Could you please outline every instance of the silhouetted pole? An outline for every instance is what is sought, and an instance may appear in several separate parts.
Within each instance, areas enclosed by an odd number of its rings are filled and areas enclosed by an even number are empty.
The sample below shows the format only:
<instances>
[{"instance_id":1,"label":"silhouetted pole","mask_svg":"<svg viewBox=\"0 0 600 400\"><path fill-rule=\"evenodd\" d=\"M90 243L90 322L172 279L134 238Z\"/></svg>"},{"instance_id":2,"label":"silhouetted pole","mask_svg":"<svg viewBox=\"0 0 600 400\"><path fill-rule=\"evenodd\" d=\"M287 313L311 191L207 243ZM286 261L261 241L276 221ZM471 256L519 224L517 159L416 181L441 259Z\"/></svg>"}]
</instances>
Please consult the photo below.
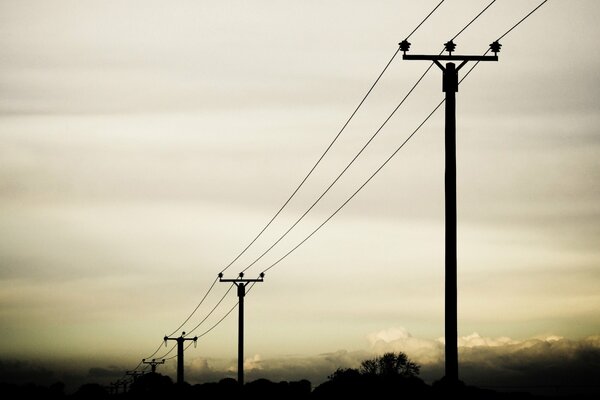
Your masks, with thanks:
<instances>
[{"instance_id":1,"label":"silhouetted pole","mask_svg":"<svg viewBox=\"0 0 600 400\"><path fill-rule=\"evenodd\" d=\"M135 383L138 377L144 374L144 372L142 371L138 371L134 370L132 371L126 371L126 375L132 377L133 383Z\"/></svg>"},{"instance_id":2,"label":"silhouetted pole","mask_svg":"<svg viewBox=\"0 0 600 400\"><path fill-rule=\"evenodd\" d=\"M184 384L184 341L192 341L197 342L198 337L189 338L185 338L185 332L182 332L182 334L180 337L172 338L164 336L165 345L168 340L175 340L177 343L177 384Z\"/></svg>"},{"instance_id":3,"label":"silhouetted pole","mask_svg":"<svg viewBox=\"0 0 600 400\"><path fill-rule=\"evenodd\" d=\"M400 43L400 49L404 52L403 59L408 60L426 60L434 62L443 72L443 92L445 92L445 213L446 219L445 232L445 375L447 383L451 385L458 385L458 338L457 315L457 217L456 186L456 93L458 89L458 71L469 61L498 61L497 54L500 50L501 45L496 41L490 45L490 49L494 52L494 56L462 55L451 55L456 46L452 40L444 44L449 55L406 55L411 45L406 40ZM449 62L444 66L439 61L461 61L457 68L454 63Z\"/></svg>"},{"instance_id":4,"label":"silhouetted pole","mask_svg":"<svg viewBox=\"0 0 600 400\"><path fill-rule=\"evenodd\" d=\"M160 360L162 361L158 361L155 359L150 360L152 361L147 361L144 359L142 359L142 363L147 364L151 366L151 372L154 373L156 372L156 368L158 364L163 364L165 363L165 359Z\"/></svg>"},{"instance_id":5,"label":"silhouetted pole","mask_svg":"<svg viewBox=\"0 0 600 400\"><path fill-rule=\"evenodd\" d=\"M244 300L246 292L246 286L251 282L263 282L264 273L261 273L258 279L243 279L244 274L240 273L238 278L234 279L223 279L223 274L219 273L218 275L220 282L230 282L237 286L237 294L239 299L238 308L239 312L238 323L238 384L243 387L244 383L244 372L243 368L244 358Z\"/></svg>"}]
</instances>

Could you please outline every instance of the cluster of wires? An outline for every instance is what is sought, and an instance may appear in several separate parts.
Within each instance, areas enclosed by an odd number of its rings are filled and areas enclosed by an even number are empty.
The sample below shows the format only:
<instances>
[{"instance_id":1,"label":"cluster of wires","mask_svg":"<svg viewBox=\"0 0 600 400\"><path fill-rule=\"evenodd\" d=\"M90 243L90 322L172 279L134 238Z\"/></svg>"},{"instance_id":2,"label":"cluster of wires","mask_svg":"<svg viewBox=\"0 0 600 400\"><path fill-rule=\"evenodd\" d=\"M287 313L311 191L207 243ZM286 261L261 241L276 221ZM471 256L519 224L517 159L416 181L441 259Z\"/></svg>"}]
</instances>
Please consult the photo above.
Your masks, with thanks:
<instances>
[{"instance_id":1,"label":"cluster of wires","mask_svg":"<svg viewBox=\"0 0 600 400\"><path fill-rule=\"evenodd\" d=\"M277 211L249 242L219 273L196 306L177 328L172 331L168 336L173 336L186 326L206 301L221 276L233 266L257 241L269 228L309 179L340 137L379 82L400 51L407 51L406 44L412 35L419 30L432 15L438 10L445 0L441 0L417 25L400 44L375 80L336 134L320 155L304 177ZM419 85L434 65L433 61L419 77L392 111L383 121L360 149L341 170L333 180L308 208L268 247L257 257L240 270L240 276L253 267L270 252L306 217L348 170L378 135ZM416 127L350 196L344 201L312 231L275 261L260 270L261 276L275 267L312 237L350 202L398 153L419 131L443 104L445 100L440 100ZM483 54L487 55L490 51L497 53L500 48L499 41L503 39L549 0L544 0L497 38ZM195 326L180 335L184 337L189 337L205 324L208 319L217 311L231 291L233 284L219 298L216 303ZM178 356L174 352L176 344L157 357L163 346L162 341L159 346L144 360L155 359L169 360ZM201 338L211 332L227 318L239 304L235 302L214 324L197 334L196 338ZM453 36L449 43L456 39L464 32L492 6L497 0L493 0L480 11ZM133 370L138 371L146 371L149 365L142 360ZM460 81L464 81L478 65L476 61L464 75ZM184 349L188 348L196 341L190 341ZM251 291L254 282L248 287L247 292Z\"/></svg>"}]
</instances>

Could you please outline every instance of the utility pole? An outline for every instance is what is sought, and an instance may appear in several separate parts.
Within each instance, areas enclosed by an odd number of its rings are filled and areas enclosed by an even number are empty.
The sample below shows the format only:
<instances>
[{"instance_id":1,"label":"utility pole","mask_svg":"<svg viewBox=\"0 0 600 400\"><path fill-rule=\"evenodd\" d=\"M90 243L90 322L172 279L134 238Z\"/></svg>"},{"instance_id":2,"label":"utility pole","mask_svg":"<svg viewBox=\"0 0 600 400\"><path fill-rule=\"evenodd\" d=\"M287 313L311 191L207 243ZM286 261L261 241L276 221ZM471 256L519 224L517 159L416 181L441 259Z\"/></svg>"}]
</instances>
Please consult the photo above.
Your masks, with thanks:
<instances>
[{"instance_id":1,"label":"utility pole","mask_svg":"<svg viewBox=\"0 0 600 400\"><path fill-rule=\"evenodd\" d=\"M500 50L501 45L496 41L490 45L490 50L494 52L494 56L465 55L453 55L456 46L452 40L444 44L447 55L406 55L411 45L405 40L399 44L402 51L404 60L425 60L434 62L443 72L443 82L442 89L445 94L445 231L445 378L448 384L454 386L458 385L458 338L457 315L457 225L456 182L456 92L458 92L458 71L469 61L498 61L497 54ZM451 61L460 61L458 67ZM448 61L444 66L439 61Z\"/></svg>"},{"instance_id":2,"label":"utility pole","mask_svg":"<svg viewBox=\"0 0 600 400\"><path fill-rule=\"evenodd\" d=\"M198 338L196 336L192 338L185 338L185 332L182 332L180 337L173 338L165 336L164 335L165 347L168 340L175 340L177 343L177 384L184 384L184 341L192 341L196 343Z\"/></svg>"},{"instance_id":3,"label":"utility pole","mask_svg":"<svg viewBox=\"0 0 600 400\"><path fill-rule=\"evenodd\" d=\"M160 360L162 361L158 361L155 359L150 360L152 361L146 361L146 359L142 359L142 363L147 364L149 364L151 367L151 372L155 374L157 365L166 363L165 362L165 359Z\"/></svg>"},{"instance_id":4,"label":"utility pole","mask_svg":"<svg viewBox=\"0 0 600 400\"><path fill-rule=\"evenodd\" d=\"M144 371L138 371L135 370L131 371L126 371L126 375L129 376L133 377L132 378L133 383L135 383L138 377L144 374Z\"/></svg>"},{"instance_id":5,"label":"utility pole","mask_svg":"<svg viewBox=\"0 0 600 400\"><path fill-rule=\"evenodd\" d=\"M237 279L223 279L223 274L219 273L218 277L220 282L226 282L233 283L237 288L237 293L239 300L238 308L239 312L238 323L238 384L243 387L244 383L244 373L243 369L244 357L244 300L246 292L246 286L252 282L263 282L264 273L261 273L258 279L244 279L244 274L240 273Z\"/></svg>"}]
</instances>

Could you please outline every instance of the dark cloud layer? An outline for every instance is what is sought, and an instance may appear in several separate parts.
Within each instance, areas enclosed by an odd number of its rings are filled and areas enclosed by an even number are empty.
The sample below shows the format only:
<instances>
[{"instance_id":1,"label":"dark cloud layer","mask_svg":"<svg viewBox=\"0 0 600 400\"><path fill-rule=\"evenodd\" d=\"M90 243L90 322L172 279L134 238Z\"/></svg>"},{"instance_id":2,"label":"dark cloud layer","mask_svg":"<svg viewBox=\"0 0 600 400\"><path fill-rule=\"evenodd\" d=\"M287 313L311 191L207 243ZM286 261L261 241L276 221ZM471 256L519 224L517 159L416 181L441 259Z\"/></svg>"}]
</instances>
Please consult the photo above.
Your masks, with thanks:
<instances>
[{"instance_id":1,"label":"dark cloud layer","mask_svg":"<svg viewBox=\"0 0 600 400\"><path fill-rule=\"evenodd\" d=\"M516 390L550 394L563 393L600 392L600 336L592 336L577 341L554 337L518 341L506 338L496 339L483 338L477 335L460 339L464 344L460 349L460 376L467 384L504 390ZM274 381L308 379L316 386L326 380L329 375L338 368L357 368L361 361L384 351L399 351L403 347L410 357L422 365L421 376L429 384L443 375L443 343L438 340L416 339L407 334L401 338L377 341L371 351L350 351L342 350L311 357L287 357L263 359L258 355L247 358L245 364L247 381L266 378ZM65 382L69 391L75 390L80 385L86 382L108 383L121 377L127 368L113 365L90 367L86 373L77 373L71 365L55 365L51 368L38 363L12 360L0 362L0 381L21 384L31 382L46 385L59 381ZM236 376L236 360L192 358L186 366L186 379L191 383L201 383ZM171 376L175 374L174 365L165 365L161 372Z\"/></svg>"}]
</instances>

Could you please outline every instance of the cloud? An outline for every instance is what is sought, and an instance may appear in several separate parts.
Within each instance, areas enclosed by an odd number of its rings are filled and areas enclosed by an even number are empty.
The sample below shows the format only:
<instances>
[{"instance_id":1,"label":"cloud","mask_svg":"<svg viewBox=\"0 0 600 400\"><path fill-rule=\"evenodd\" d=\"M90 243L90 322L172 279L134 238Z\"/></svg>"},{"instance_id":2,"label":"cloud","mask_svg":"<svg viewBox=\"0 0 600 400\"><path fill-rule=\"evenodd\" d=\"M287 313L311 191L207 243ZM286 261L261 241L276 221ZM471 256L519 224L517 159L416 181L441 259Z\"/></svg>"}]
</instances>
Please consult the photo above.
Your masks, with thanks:
<instances>
[{"instance_id":1,"label":"cloud","mask_svg":"<svg viewBox=\"0 0 600 400\"><path fill-rule=\"evenodd\" d=\"M575 387L587 386L597 381L600 364L600 336L592 336L579 340L571 340L555 335L540 336L523 340L517 340L506 337L483 337L476 332L459 338L459 368L461 379L472 385L496 387L519 387L529 391L536 387L552 386ZM434 340L415 338L404 328L391 328L368 335L373 351L377 353L388 351L403 351L412 359L422 365L422 377L427 381L438 379L443 375L443 365L444 357L443 348L444 342L443 338Z\"/></svg>"},{"instance_id":2,"label":"cloud","mask_svg":"<svg viewBox=\"0 0 600 400\"><path fill-rule=\"evenodd\" d=\"M459 338L460 379L472 385L500 388L519 388L529 391L546 386L559 386L573 388L588 386L597 380L597 373L600 369L600 336L593 336L578 340L571 340L553 335L541 336L520 340L504 337L484 337L476 332ZM422 366L421 377L429 383L442 377L444 372L444 338L430 339L413 337L404 327L394 327L366 335L370 345L369 349L356 351L340 350L308 357L265 358L256 354L245 359L246 381L262 378L266 378L274 381L308 379L316 386L321 383L338 368L357 368L361 361L388 351L403 351L414 361ZM195 359L186 372L186 376L199 382L218 379L226 376L235 377L236 369L235 361Z\"/></svg>"}]
</instances>

